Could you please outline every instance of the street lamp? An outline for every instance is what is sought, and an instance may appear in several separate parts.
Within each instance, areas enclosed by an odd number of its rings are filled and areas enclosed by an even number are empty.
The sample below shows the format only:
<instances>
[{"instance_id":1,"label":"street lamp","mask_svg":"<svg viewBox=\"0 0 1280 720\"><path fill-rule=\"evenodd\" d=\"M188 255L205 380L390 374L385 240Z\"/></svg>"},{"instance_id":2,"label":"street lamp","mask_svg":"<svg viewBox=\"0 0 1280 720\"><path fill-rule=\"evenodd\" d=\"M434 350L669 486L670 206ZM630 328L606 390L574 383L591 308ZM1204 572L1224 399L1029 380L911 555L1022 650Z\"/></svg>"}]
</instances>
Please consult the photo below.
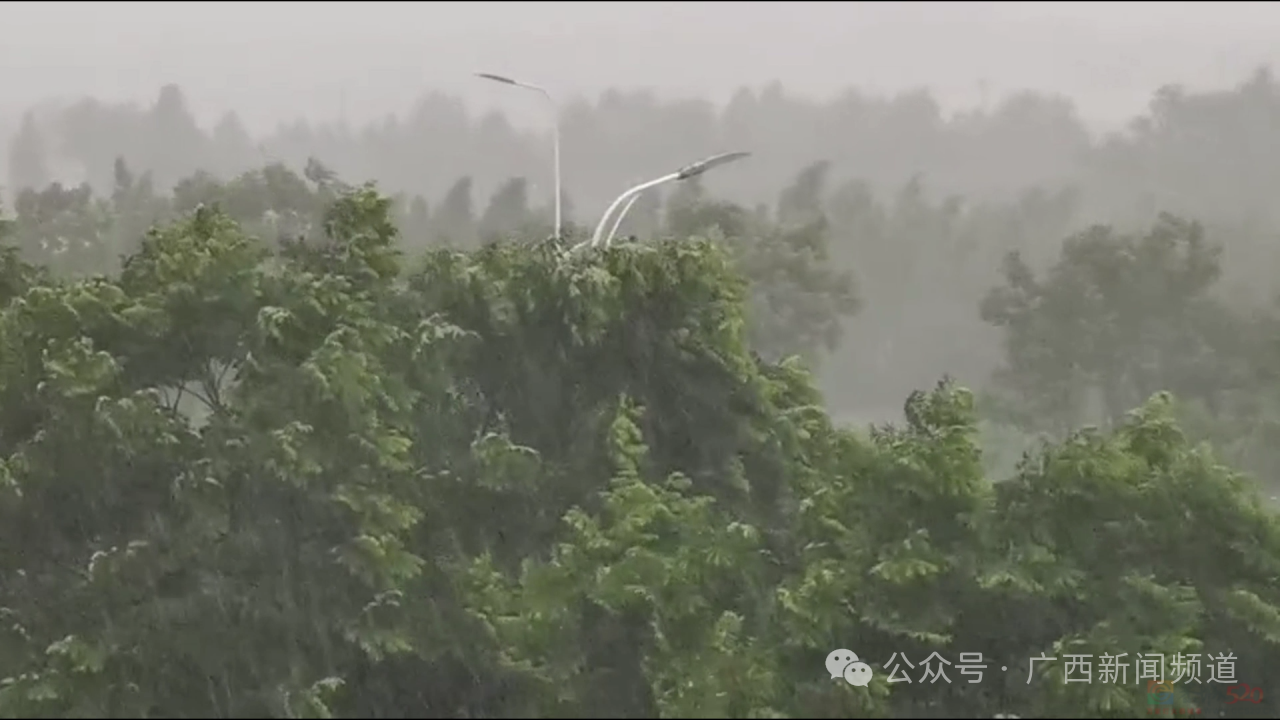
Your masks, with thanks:
<instances>
[{"instance_id":1,"label":"street lamp","mask_svg":"<svg viewBox=\"0 0 1280 720\"><path fill-rule=\"evenodd\" d=\"M605 247L610 246L623 220L629 211L642 195L636 194L630 198L626 205L624 205L615 220L609 233L606 237L604 243Z\"/></svg>"},{"instance_id":2,"label":"street lamp","mask_svg":"<svg viewBox=\"0 0 1280 720\"><path fill-rule=\"evenodd\" d=\"M595 229L590 243L592 247L599 246L607 221L619 206L637 197L645 190L670 181L682 181L701 175L711 169L749 156L750 152L730 152L716 155L686 166L670 174L640 184L622 193L606 210ZM621 216L618 221L620 225Z\"/></svg>"},{"instance_id":3,"label":"street lamp","mask_svg":"<svg viewBox=\"0 0 1280 720\"><path fill-rule=\"evenodd\" d=\"M552 110L553 136L555 211L555 226L554 235L557 239L561 236L562 220L562 215L560 153L560 135L558 106L548 91L541 87L521 82L508 77L487 73L474 73L477 77L534 91L540 94L546 99Z\"/></svg>"}]
</instances>

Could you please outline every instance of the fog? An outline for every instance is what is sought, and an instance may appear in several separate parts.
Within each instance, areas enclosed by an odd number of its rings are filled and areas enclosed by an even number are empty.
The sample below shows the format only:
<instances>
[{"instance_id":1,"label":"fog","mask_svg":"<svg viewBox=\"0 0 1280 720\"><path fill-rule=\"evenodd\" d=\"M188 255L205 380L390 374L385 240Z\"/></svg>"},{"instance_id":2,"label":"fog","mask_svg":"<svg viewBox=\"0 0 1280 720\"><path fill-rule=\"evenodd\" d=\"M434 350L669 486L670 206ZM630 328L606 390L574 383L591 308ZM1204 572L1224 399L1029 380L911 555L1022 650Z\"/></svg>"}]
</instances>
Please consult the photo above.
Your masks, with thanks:
<instances>
[{"instance_id":1,"label":"fog","mask_svg":"<svg viewBox=\"0 0 1280 720\"><path fill-rule=\"evenodd\" d=\"M569 220L588 227L621 189L716 151L749 150L752 159L706 178L712 194L748 207L772 204L803 170L822 162L828 215L846 222L843 258L859 280L864 305L822 370L830 401L857 417L890 415L902 394L949 372L981 385L998 360L998 335L976 317L976 303L996 280L1001 254L1016 247L1043 264L1054 258L1060 239L1097 221L1135 230L1169 210L1237 237L1226 257L1227 291L1255 302L1268 296L1280 222L1270 200L1280 187L1272 156L1276 93L1269 76L1253 74L1280 56L1271 40L1280 10L1267 3L652 3L324 3L305 8L287 3L6 3L0 7L0 72L7 90L0 113L0 132L12 138L30 110L29 135L4 144L10 203L22 186L89 183L100 195L110 191L117 156L164 191L199 170L226 178L276 160L298 169L314 156L349 180L373 179L389 192L420 196L434 210L466 177L477 217L502 184L520 177L532 211L545 218L552 196L548 107L538 95L474 78L476 70L506 74L547 87L559 104ZM947 259L934 271L903 255L907 275L887 282L858 244L877 232L913 234L920 245L978 234L986 245L959 268ZM862 183L880 205L880 219L856 219ZM624 232L654 230L631 219Z\"/></svg>"},{"instance_id":2,"label":"fog","mask_svg":"<svg viewBox=\"0 0 1280 720\"><path fill-rule=\"evenodd\" d=\"M1271 31L1280 19L1280 9L1269 3L742 3L319 3L303 19L291 3L7 3L0 7L0 25L7 35L0 49L0 75L9 111L51 96L145 100L166 82L183 86L199 119L209 121L234 108L256 132L302 115L311 119L337 117L344 97L350 119L362 121L407 108L416 95L429 88L460 94L476 107L496 106L525 117L517 101L498 101L466 76L478 68L526 75L564 95L594 95L610 87L655 89L664 95L727 98L737 87L779 81L792 91L823 97L851 86L883 92L927 85L949 107L976 103L983 96L1026 87L1069 94L1089 121L1110 125L1140 110L1152 88L1174 81L1194 86L1224 85L1257 65L1278 58Z\"/></svg>"},{"instance_id":3,"label":"fog","mask_svg":"<svg viewBox=\"0 0 1280 720\"><path fill-rule=\"evenodd\" d=\"M1280 696L1256 686L1280 663L1280 240L1280 7L1273 3L0 3L0 577L0 717L734 717L1152 717L1280 717ZM720 152L733 160L672 172Z\"/></svg>"}]
</instances>

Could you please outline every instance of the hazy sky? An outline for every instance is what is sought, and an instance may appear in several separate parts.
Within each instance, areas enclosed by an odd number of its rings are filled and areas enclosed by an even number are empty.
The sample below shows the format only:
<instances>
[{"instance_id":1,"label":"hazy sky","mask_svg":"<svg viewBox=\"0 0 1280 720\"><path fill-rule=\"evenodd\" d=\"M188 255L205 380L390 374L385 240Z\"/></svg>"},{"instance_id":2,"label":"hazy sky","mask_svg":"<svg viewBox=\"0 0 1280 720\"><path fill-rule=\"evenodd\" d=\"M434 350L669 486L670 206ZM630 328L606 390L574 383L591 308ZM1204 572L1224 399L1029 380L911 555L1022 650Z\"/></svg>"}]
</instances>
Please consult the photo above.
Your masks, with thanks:
<instances>
[{"instance_id":1,"label":"hazy sky","mask_svg":"<svg viewBox=\"0 0 1280 720\"><path fill-rule=\"evenodd\" d=\"M0 80L7 91L0 107L11 111L48 96L152 99L161 83L179 82L203 120L232 107L257 129L302 115L333 119L344 105L353 120L404 109L426 87L461 93L478 106L500 106L526 118L538 110L535 101L468 77L477 69L514 75L545 85L562 95L593 94L608 86L650 87L664 94L726 96L736 87L778 80L801 93L827 95L850 85L889 91L927 85L950 105L975 102L984 79L992 96L1020 87L1058 90L1075 97L1086 118L1112 121L1138 111L1156 85L1176 81L1199 87L1237 82L1252 67L1279 58L1280 5L1269 3L1026 2L1022 3L652 2L319 2L315 3L237 2L0 2Z\"/></svg>"}]
</instances>

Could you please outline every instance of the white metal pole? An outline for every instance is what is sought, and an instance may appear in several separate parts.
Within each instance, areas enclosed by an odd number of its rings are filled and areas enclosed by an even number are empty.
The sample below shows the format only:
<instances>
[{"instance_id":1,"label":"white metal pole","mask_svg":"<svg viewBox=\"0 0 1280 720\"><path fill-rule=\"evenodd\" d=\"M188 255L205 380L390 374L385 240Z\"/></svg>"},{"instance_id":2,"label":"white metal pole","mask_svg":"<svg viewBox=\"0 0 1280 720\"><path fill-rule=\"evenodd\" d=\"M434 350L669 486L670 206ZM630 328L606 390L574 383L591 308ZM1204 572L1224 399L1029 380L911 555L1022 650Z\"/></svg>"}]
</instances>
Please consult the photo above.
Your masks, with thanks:
<instances>
[{"instance_id":1,"label":"white metal pole","mask_svg":"<svg viewBox=\"0 0 1280 720\"><path fill-rule=\"evenodd\" d=\"M623 220L642 194L639 193L631 197L628 202L620 211L609 233L604 242L604 247L609 247L613 240Z\"/></svg>"},{"instance_id":2,"label":"white metal pole","mask_svg":"<svg viewBox=\"0 0 1280 720\"><path fill-rule=\"evenodd\" d=\"M629 189L616 198L612 204L605 211L594 231L590 243L592 247L598 246L601 242L607 221L622 204L646 190L652 187L680 178L681 173L675 172L640 184Z\"/></svg>"},{"instance_id":3,"label":"white metal pole","mask_svg":"<svg viewBox=\"0 0 1280 720\"><path fill-rule=\"evenodd\" d=\"M615 199L602 216L589 243L593 247L599 246L608 220L619 207L649 188L674 180L683 180L698 176L711 169L749 156L749 152L731 152L716 155L686 166L675 172L630 188Z\"/></svg>"},{"instance_id":4,"label":"white metal pole","mask_svg":"<svg viewBox=\"0 0 1280 720\"><path fill-rule=\"evenodd\" d=\"M477 77L534 91L542 95L547 101L551 109L553 137L554 189L555 196L554 201L555 226L554 235L557 239L561 237L562 227L562 192L560 146L560 122L558 105L548 91L543 87L518 81L508 77L487 73L476 73Z\"/></svg>"}]
</instances>

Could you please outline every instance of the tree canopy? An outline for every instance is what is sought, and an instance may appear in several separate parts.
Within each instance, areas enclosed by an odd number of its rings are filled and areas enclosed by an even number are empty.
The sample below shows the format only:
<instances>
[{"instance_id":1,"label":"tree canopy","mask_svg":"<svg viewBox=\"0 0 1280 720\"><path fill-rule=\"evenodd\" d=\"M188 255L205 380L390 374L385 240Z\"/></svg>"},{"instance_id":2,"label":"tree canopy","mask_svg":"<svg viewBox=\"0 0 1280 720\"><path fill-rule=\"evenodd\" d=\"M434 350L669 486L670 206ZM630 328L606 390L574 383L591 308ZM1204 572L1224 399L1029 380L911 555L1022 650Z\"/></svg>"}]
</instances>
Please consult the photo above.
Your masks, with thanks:
<instances>
[{"instance_id":1,"label":"tree canopy","mask_svg":"<svg viewBox=\"0 0 1280 720\"><path fill-rule=\"evenodd\" d=\"M1171 390L1212 392L1174 367L1154 370L1187 386L1142 385L1134 367L1101 355L1085 382L1117 377L1156 394L1101 429L1073 429L1034 448L1008 478L985 470L975 394L947 379L906 399L902 422L861 432L833 422L797 349L769 353L758 301L786 261L773 256L753 275L741 241L772 230L823 235L825 216L800 212L803 181L777 218L707 204L711 238L682 237L569 253L561 242L497 242L470 248L408 246L399 239L396 202L372 189L313 183L271 168L226 184L184 181L163 221L110 268L44 267L29 259L60 218L83 218L127 199L132 179L113 202L66 190L29 196L5 234L22 242L0 264L0 609L0 714L7 716L438 716L749 717L1147 715L1149 690L1139 654L1178 673L1177 697L1207 713L1275 714L1276 699L1226 709L1235 680L1262 687L1280 652L1280 523L1246 478L1180 428ZM1183 284L1175 306L1155 275L1186 272L1211 283L1215 256L1195 225L1169 219L1139 239L1099 230L1065 242L1060 269L1042 282L1011 260L987 314L1008 326L1010 368L1045 374L1067 357L1024 357L1020 333L1050 332L1058 302L1096 326L1068 295L1100 288L1090 312L1123 330L1127 312L1191 313L1200 286ZM876 673L866 688L831 680L822 660L838 647L852 648ZM984 679L922 677L933 654L954 666L982 656ZM79 239L108 237L128 215L115 213L105 229L71 223ZM1196 331L1172 319L1131 342L1163 343L1166 333ZM1103 668L1120 656L1128 678L1107 680ZM889 681L908 658L910 683ZM1107 252L1134 255L1131 266L1102 258ZM1062 352L1090 349L1075 339Z\"/></svg>"},{"instance_id":2,"label":"tree canopy","mask_svg":"<svg viewBox=\"0 0 1280 720\"><path fill-rule=\"evenodd\" d=\"M91 100L26 113L10 146L8 207L0 215L0 717L1174 717L1276 717L1267 671L1280 659L1280 306L1275 301L1278 86L1262 72L1227 93L1163 88L1125 134L1091 138L1064 99L1023 92L992 108L946 118L928 92L805 102L776 87L738 93L724 108L616 92L563 109L567 186L562 237L539 165L545 139L435 94L408 115L357 129L297 122L256 138L230 113L206 132L176 85L145 109ZM607 248L578 247L595 223L574 210L601 205L651 167L668 171L718 145L757 151L749 164L644 192ZM869 683L849 683L825 666L832 652L857 654Z\"/></svg>"}]
</instances>

